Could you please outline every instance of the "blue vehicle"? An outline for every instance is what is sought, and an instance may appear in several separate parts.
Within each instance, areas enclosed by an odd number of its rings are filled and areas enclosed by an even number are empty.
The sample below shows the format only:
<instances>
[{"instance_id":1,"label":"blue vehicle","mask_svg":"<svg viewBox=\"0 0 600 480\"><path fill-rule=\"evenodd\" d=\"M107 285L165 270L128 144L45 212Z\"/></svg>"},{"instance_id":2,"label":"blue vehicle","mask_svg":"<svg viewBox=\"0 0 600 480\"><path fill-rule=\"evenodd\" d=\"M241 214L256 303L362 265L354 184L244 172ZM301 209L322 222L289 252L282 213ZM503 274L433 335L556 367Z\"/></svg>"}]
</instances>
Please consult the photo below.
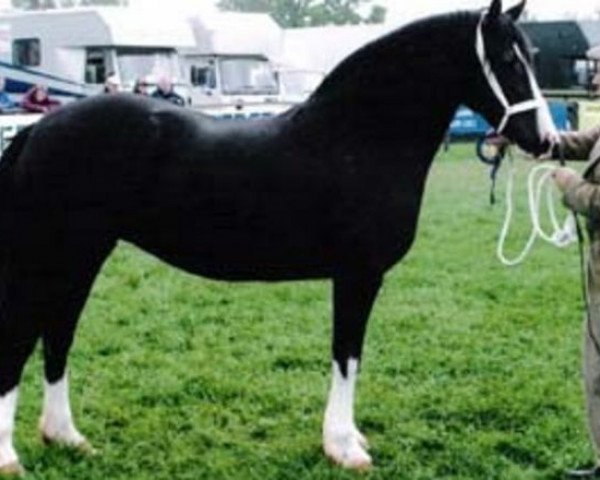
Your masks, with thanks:
<instances>
[{"instance_id":1,"label":"blue vehicle","mask_svg":"<svg viewBox=\"0 0 600 480\"><path fill-rule=\"evenodd\" d=\"M464 106L461 106L457 111L456 115L451 123L449 132L452 139L479 138L486 135L492 128L481 116ZM551 114L555 124L559 130L570 130L574 127L572 118L570 118L567 102L551 100L549 103Z\"/></svg>"}]
</instances>

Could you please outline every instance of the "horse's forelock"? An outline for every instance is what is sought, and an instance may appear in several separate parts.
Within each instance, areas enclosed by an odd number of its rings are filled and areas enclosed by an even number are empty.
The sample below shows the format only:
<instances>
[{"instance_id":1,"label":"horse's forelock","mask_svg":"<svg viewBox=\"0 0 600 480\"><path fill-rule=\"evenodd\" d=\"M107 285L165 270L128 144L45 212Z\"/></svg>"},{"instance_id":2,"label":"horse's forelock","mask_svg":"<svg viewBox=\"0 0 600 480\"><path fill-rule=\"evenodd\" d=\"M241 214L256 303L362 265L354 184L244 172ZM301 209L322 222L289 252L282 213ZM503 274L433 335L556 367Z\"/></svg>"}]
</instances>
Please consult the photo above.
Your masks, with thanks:
<instances>
[{"instance_id":1,"label":"horse's forelock","mask_svg":"<svg viewBox=\"0 0 600 480\"><path fill-rule=\"evenodd\" d=\"M534 47L533 43L527 35L523 30L517 23L513 25L516 33L516 37L515 41L525 56L526 60L531 64L533 59L532 58Z\"/></svg>"},{"instance_id":2,"label":"horse's forelock","mask_svg":"<svg viewBox=\"0 0 600 480\"><path fill-rule=\"evenodd\" d=\"M494 20L492 24L484 23L484 36L486 43L486 53L490 54L492 58L489 59L494 63L494 57L501 54L504 50L512 49L515 43L524 55L529 64L532 60L532 45L530 41L519 25L515 23L507 16L503 15L498 19Z\"/></svg>"}]
</instances>

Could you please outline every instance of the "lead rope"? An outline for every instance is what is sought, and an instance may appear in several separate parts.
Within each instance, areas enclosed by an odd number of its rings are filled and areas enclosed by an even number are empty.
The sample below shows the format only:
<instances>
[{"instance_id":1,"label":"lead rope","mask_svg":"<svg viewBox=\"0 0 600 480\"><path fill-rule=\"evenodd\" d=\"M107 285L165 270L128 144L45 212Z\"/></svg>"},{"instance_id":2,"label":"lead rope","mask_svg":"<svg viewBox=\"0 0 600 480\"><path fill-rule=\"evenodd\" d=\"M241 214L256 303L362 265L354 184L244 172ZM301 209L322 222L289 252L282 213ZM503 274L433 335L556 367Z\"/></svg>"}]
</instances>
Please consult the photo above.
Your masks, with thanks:
<instances>
[{"instance_id":1,"label":"lead rope","mask_svg":"<svg viewBox=\"0 0 600 480\"><path fill-rule=\"evenodd\" d=\"M570 212L561 226L559 223L554 205L554 200L551 185L551 176L556 166L549 164L541 164L531 169L528 178L528 206L532 227L531 232L523 250L516 256L509 259L505 253L505 244L510 231L510 227L514 211L513 194L516 168L514 162L512 150L508 149L510 165L506 187L506 212L497 247L497 256L504 266L515 266L521 264L529 254L535 242L538 238L559 248L564 248L577 241L576 222L574 214ZM549 235L543 228L540 220L543 194L546 200L546 210L552 226L553 232Z\"/></svg>"},{"instance_id":2,"label":"lead rope","mask_svg":"<svg viewBox=\"0 0 600 480\"><path fill-rule=\"evenodd\" d=\"M550 164L543 164L531 169L528 179L528 193L529 207L532 223L532 231L524 248L520 254L512 259L508 259L504 253L504 245L509 232L513 213L513 198L514 180L516 169L511 149L509 149L510 168L506 188L506 211L505 218L498 244L497 254L501 262L507 266L516 266L524 261L538 237L562 249L577 240L579 257L581 289L587 332L596 352L600 355L600 342L593 331L592 318L590 313L591 305L588 288L588 278L590 274L586 259L585 246L585 235L578 215L570 210L562 229L558 225L551 188L547 185L555 167ZM546 188L547 209L554 231L552 235L547 235L541 227L539 214L541 195ZM565 164L563 152L560 148L559 153L561 166ZM539 178L538 177L539 172L544 172Z\"/></svg>"}]
</instances>

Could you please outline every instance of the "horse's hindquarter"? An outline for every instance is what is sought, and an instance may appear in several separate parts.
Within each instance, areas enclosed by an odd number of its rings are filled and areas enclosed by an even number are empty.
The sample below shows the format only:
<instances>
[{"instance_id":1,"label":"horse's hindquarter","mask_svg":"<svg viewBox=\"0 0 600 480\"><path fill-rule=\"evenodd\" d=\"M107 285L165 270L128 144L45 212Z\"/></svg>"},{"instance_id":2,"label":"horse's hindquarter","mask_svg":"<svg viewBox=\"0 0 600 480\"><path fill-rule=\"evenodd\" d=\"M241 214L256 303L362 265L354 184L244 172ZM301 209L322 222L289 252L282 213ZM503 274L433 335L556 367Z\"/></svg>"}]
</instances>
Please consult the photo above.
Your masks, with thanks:
<instances>
[{"instance_id":1,"label":"horse's hindquarter","mask_svg":"<svg viewBox=\"0 0 600 480\"><path fill-rule=\"evenodd\" d=\"M149 103L132 98L119 96L115 98L98 97L69 105L40 120L33 128L16 162L10 171L11 183L10 201L13 206L14 230L16 235L30 235L34 232L43 237L53 236L56 244L85 244L83 236L107 238L114 235L116 228L114 212L128 209L134 197L139 198L148 179L153 175L151 161L157 138L157 130L151 118Z\"/></svg>"}]
</instances>

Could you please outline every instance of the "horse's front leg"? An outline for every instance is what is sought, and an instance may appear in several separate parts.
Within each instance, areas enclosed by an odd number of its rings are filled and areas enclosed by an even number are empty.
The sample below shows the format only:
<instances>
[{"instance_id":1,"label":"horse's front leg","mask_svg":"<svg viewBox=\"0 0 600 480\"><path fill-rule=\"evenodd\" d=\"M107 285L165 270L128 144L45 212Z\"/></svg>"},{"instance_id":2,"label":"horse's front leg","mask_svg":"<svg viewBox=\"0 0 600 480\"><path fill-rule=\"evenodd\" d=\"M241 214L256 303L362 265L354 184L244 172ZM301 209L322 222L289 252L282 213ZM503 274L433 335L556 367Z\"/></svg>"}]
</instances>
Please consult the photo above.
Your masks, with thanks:
<instances>
[{"instance_id":1,"label":"horse's front leg","mask_svg":"<svg viewBox=\"0 0 600 480\"><path fill-rule=\"evenodd\" d=\"M337 463L347 468L358 469L368 469L372 462L367 450L367 441L357 428L354 419L354 394L362 350L363 341L368 318L382 280L380 275L363 276L351 275L334 279L334 325L333 348L333 374L332 383L324 419L323 430L324 449L327 456Z\"/></svg>"}]
</instances>

